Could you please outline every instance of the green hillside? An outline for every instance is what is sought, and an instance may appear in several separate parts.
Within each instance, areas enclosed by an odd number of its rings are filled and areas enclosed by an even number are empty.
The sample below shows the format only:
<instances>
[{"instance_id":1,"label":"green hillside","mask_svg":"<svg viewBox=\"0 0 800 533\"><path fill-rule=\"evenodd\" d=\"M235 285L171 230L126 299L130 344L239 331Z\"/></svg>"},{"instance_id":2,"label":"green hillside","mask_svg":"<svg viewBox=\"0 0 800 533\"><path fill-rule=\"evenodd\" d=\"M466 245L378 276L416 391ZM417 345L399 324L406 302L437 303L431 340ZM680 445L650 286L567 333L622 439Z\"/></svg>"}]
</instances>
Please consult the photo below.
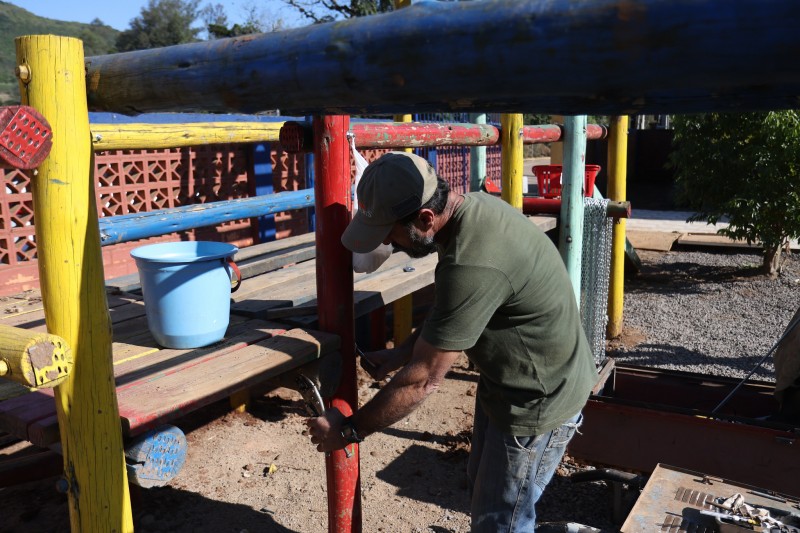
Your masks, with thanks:
<instances>
[{"instance_id":1,"label":"green hillside","mask_svg":"<svg viewBox=\"0 0 800 533\"><path fill-rule=\"evenodd\" d=\"M77 37L83 41L85 56L102 55L115 51L115 43L119 31L99 22L87 24L54 20L37 16L10 3L0 0L0 105L20 102L16 78L14 74L16 53L15 52L14 38L21 35L48 34Z\"/></svg>"}]
</instances>

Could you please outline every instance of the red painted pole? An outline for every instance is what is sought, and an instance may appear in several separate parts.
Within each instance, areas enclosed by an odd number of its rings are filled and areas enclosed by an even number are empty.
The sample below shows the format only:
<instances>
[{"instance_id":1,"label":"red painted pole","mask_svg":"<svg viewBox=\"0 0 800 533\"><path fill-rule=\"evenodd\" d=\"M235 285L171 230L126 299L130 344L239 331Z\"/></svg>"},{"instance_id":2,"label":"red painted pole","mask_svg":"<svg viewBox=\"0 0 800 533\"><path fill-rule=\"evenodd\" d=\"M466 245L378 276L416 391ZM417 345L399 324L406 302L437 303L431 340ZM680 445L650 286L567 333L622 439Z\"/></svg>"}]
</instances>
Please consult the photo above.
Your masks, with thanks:
<instances>
[{"instance_id":1,"label":"red painted pole","mask_svg":"<svg viewBox=\"0 0 800 533\"><path fill-rule=\"evenodd\" d=\"M556 214L560 213L562 203L560 198L523 197L523 214L527 215L546 214ZM624 202L609 202L607 210L608 216L615 219L622 218L630 218L631 214L631 203L626 201Z\"/></svg>"},{"instance_id":2,"label":"red painted pole","mask_svg":"<svg viewBox=\"0 0 800 533\"><path fill-rule=\"evenodd\" d=\"M394 149L410 147L461 146L487 146L496 145L499 141L499 130L495 126L484 124L440 123L361 122L352 123L350 127L355 136L356 147L362 149ZM289 121L282 126L280 132L280 142L284 150L291 153L312 150L313 136L305 123ZM562 140L562 127L558 125L523 126L523 144L558 142ZM607 135L607 127L589 123L587 127L587 140L604 139Z\"/></svg>"},{"instance_id":3,"label":"red painted pole","mask_svg":"<svg viewBox=\"0 0 800 533\"><path fill-rule=\"evenodd\" d=\"M499 137L499 132L497 128L491 125L483 124L452 124L407 122L377 123L352 123L351 130L355 135L356 147L365 148L393 148L439 146L487 146L497 144Z\"/></svg>"},{"instance_id":4,"label":"red painted pole","mask_svg":"<svg viewBox=\"0 0 800 533\"><path fill-rule=\"evenodd\" d=\"M331 407L336 407L347 417L357 408L356 363L354 349L353 275L351 254L341 243L340 238L350 219L351 195L350 155L346 135L350 122L348 116L315 116L313 122L314 138L316 228L317 267L316 271L319 325L321 330L339 335L341 339L342 375L339 387L330 401ZM328 495L329 533L361 533L361 512L358 444L347 446L353 453L348 458L343 450L334 451L326 457Z\"/></svg>"},{"instance_id":5,"label":"red painted pole","mask_svg":"<svg viewBox=\"0 0 800 533\"><path fill-rule=\"evenodd\" d=\"M523 126L523 144L529 144L555 142L561 141L563 137L563 126L559 125L533 125L533 126ZM608 129L604 126L593 124L587 124L587 140L595 140L607 137Z\"/></svg>"}]
</instances>

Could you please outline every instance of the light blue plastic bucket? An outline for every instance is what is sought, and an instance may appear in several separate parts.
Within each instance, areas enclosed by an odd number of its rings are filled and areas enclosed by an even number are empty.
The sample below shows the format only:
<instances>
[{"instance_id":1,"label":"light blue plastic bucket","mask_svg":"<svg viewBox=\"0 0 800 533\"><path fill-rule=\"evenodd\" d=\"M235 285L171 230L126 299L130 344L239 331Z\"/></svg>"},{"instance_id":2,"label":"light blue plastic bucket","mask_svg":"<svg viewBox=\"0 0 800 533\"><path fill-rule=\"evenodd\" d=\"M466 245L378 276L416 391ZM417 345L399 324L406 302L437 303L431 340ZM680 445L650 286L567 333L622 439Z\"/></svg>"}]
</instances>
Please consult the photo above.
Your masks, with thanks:
<instances>
[{"instance_id":1,"label":"light blue plastic bucket","mask_svg":"<svg viewBox=\"0 0 800 533\"><path fill-rule=\"evenodd\" d=\"M232 270L241 282L238 270L230 259L238 251L237 247L226 243L199 241L186 241L153 244L137 248L130 252L138 268L143 293L148 326L154 338L159 345L169 348L185 349L206 346L223 339L229 323L231 291L238 289L238 284L232 289Z\"/></svg>"}]
</instances>

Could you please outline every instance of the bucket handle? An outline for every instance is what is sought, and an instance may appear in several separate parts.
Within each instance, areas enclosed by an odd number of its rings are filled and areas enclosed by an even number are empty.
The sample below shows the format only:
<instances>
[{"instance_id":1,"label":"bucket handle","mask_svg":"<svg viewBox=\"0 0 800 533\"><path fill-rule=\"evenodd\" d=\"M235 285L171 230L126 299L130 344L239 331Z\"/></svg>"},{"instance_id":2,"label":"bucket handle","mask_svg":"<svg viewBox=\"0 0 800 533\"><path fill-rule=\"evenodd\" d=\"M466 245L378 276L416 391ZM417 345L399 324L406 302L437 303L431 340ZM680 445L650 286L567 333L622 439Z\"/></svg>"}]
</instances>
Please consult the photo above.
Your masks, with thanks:
<instances>
[{"instance_id":1,"label":"bucket handle","mask_svg":"<svg viewBox=\"0 0 800 533\"><path fill-rule=\"evenodd\" d=\"M236 292L240 288L242 280L242 276L240 270L236 264L234 263L232 259L228 258L227 261L228 266L232 269L236 276L235 285L233 280L231 280L231 293Z\"/></svg>"}]
</instances>

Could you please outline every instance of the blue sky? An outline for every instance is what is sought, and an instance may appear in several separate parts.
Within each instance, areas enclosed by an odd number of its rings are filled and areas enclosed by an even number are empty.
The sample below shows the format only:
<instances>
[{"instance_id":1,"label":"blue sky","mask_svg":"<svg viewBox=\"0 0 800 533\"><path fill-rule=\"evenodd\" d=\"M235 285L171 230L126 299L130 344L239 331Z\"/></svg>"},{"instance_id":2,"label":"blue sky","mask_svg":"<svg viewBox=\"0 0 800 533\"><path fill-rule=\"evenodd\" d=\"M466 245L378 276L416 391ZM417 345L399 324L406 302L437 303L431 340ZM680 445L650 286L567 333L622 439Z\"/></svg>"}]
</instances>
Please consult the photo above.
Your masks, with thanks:
<instances>
[{"instance_id":1,"label":"blue sky","mask_svg":"<svg viewBox=\"0 0 800 533\"><path fill-rule=\"evenodd\" d=\"M10 3L43 17L59 20L88 23L97 18L113 28L120 30L128 29L130 21L139 15L142 8L148 4L148 0L108 0L100 3L95 0L9 0ZM201 2L201 7L209 3L224 4L230 23L241 22L247 17L247 7L251 5L256 6L258 12L270 18L283 18L286 28L307 24L301 21L295 11L287 7L279 0L210 0Z\"/></svg>"}]
</instances>

